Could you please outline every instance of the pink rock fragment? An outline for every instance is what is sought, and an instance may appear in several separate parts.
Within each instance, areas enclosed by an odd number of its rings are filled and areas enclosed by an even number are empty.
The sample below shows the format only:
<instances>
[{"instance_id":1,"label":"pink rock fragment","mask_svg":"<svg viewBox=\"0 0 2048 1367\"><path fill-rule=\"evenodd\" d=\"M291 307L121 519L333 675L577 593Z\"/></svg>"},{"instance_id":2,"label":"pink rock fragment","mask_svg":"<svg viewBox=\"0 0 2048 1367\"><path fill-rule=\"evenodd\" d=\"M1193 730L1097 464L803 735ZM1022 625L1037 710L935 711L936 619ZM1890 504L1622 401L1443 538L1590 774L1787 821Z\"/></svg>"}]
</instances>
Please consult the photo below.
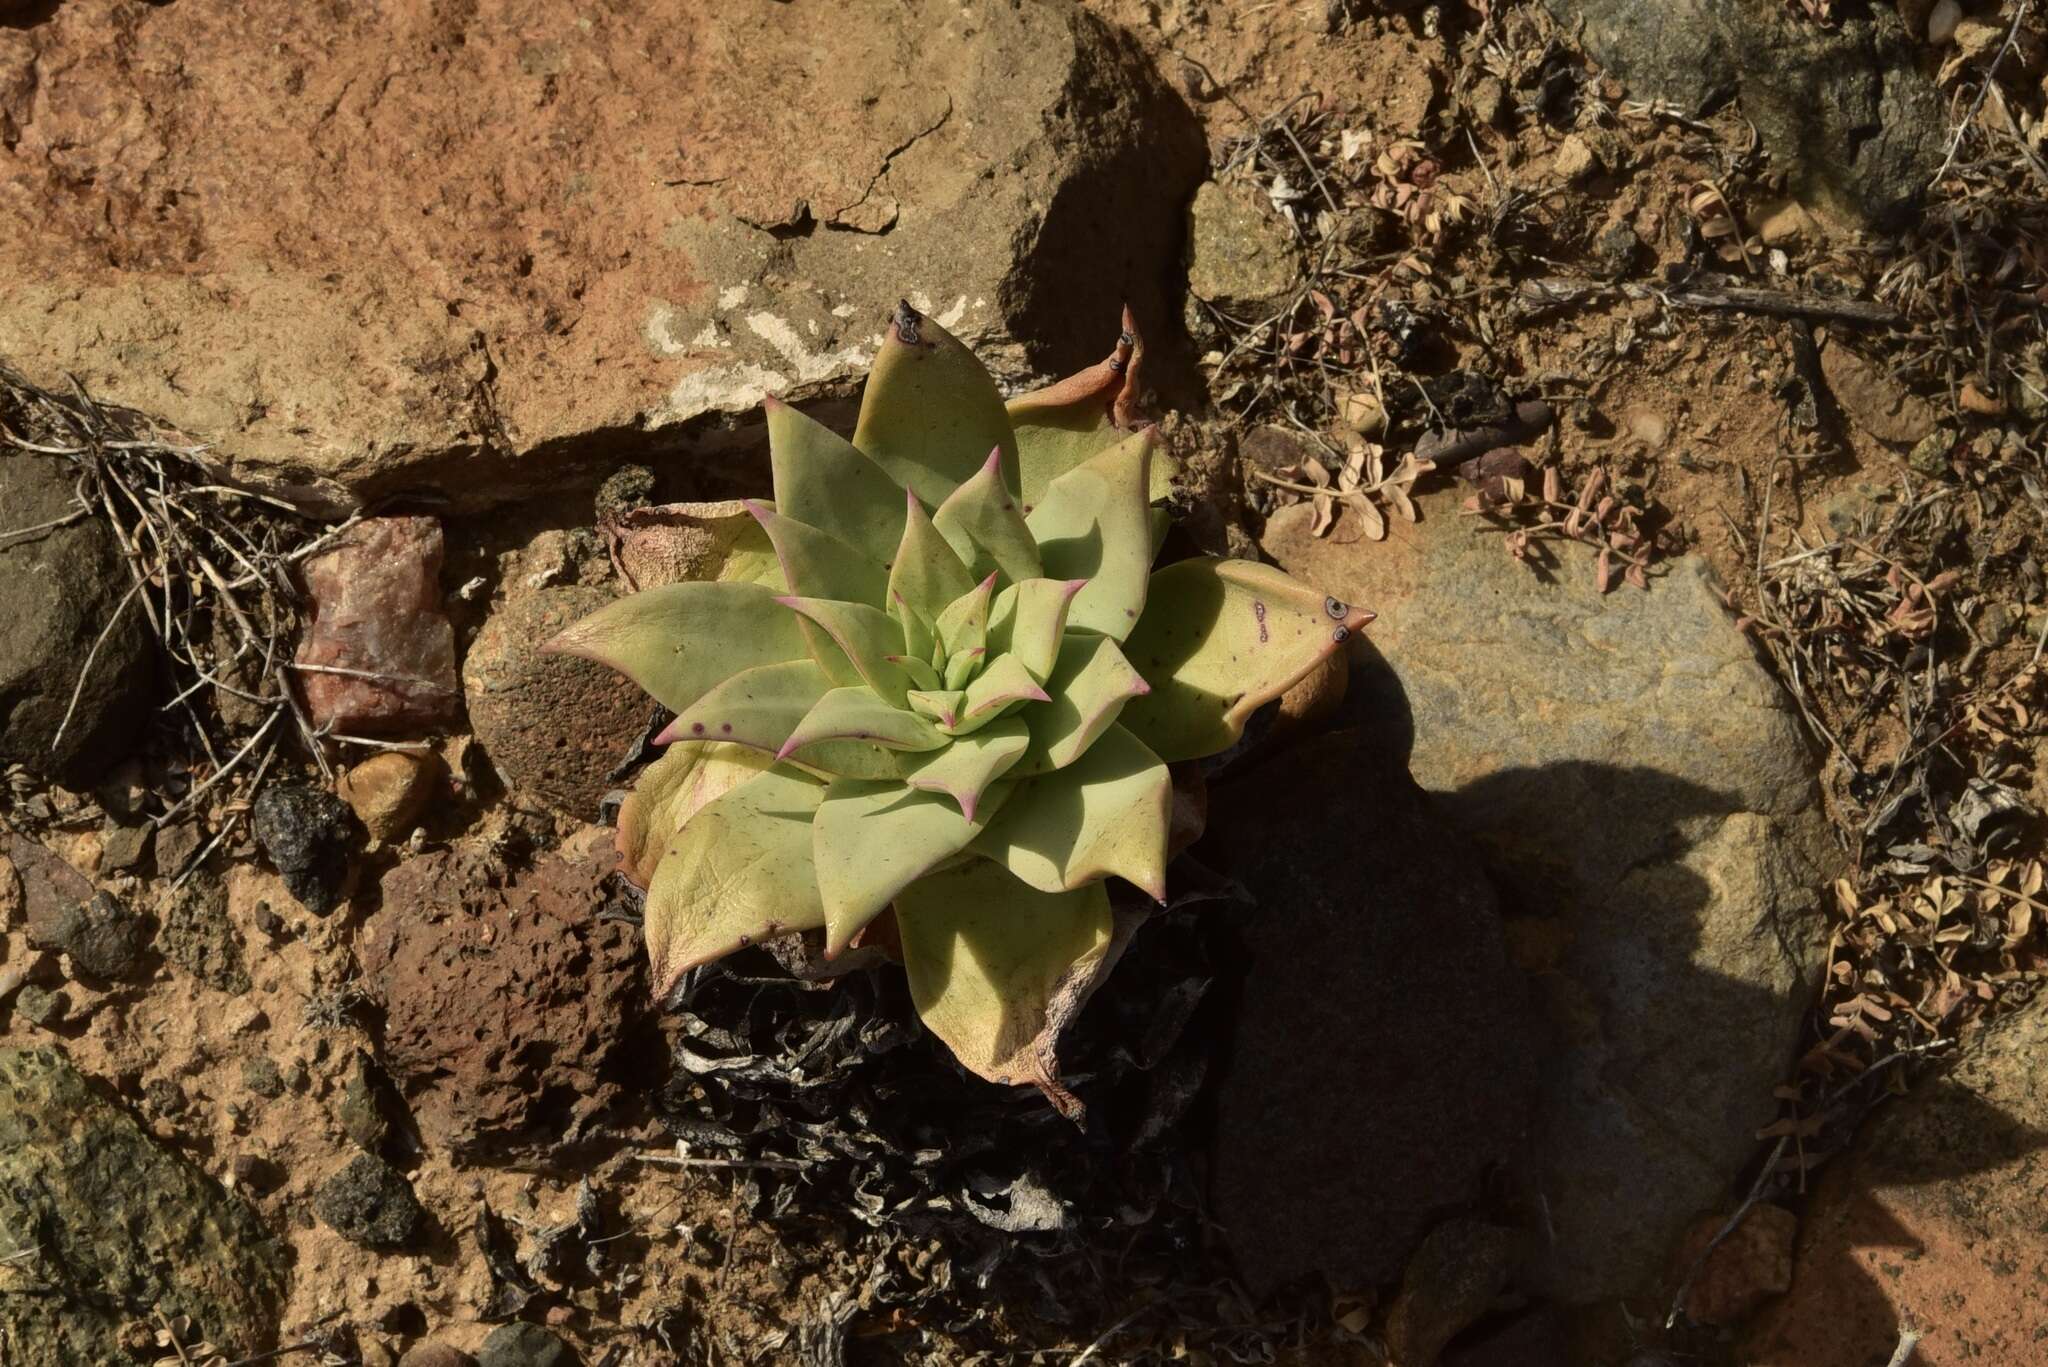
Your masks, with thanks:
<instances>
[{"instance_id":1,"label":"pink rock fragment","mask_svg":"<svg viewBox=\"0 0 2048 1367\"><path fill-rule=\"evenodd\" d=\"M310 616L294 666L314 726L342 733L394 734L419 731L455 719L459 697L452 626L443 609L439 576L443 559L443 536L438 520L427 517L390 517L365 520L303 566Z\"/></svg>"}]
</instances>

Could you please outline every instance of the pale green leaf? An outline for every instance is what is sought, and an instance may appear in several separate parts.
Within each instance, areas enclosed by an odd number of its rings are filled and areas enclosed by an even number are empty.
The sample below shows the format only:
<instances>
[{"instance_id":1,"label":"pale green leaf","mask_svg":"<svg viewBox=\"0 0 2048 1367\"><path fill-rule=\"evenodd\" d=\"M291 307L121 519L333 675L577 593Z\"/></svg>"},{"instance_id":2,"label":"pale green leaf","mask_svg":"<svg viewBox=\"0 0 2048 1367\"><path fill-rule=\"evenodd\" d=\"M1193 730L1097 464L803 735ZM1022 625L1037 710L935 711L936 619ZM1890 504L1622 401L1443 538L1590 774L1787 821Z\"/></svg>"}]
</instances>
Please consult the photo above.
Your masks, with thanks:
<instances>
[{"instance_id":1,"label":"pale green leaf","mask_svg":"<svg viewBox=\"0 0 2048 1367\"><path fill-rule=\"evenodd\" d=\"M951 730L952 734L963 735L980 729L1001 716L1015 704L1026 701L1044 702L1049 695L1014 656L998 656L988 662L987 666L967 685L960 719Z\"/></svg>"},{"instance_id":2,"label":"pale green leaf","mask_svg":"<svg viewBox=\"0 0 2048 1367\"><path fill-rule=\"evenodd\" d=\"M1157 571L1142 620L1124 650L1152 687L1150 694L1126 705L1120 722L1168 760L1190 759L1219 752L1235 742L1252 712L1302 680L1372 616L1321 594L1275 568L1247 561L1194 558Z\"/></svg>"},{"instance_id":3,"label":"pale green leaf","mask_svg":"<svg viewBox=\"0 0 2048 1367\"><path fill-rule=\"evenodd\" d=\"M989 640L992 650L1015 655L1031 674L1044 683L1057 660L1072 599L1086 584L1086 580L1029 579L1005 588L997 597L990 615Z\"/></svg>"},{"instance_id":4,"label":"pale green leaf","mask_svg":"<svg viewBox=\"0 0 2048 1367\"><path fill-rule=\"evenodd\" d=\"M948 657L984 648L996 575L991 573L975 586L955 599L944 608L936 619L936 630L940 646Z\"/></svg>"},{"instance_id":5,"label":"pale green leaf","mask_svg":"<svg viewBox=\"0 0 2048 1367\"><path fill-rule=\"evenodd\" d=\"M1068 766L1085 753L1106 729L1114 723L1128 700L1148 692L1148 686L1114 641L1100 636L1070 636L1063 642L1055 668L1046 685L1049 700L1026 713L1034 741L1025 771L1035 773Z\"/></svg>"},{"instance_id":6,"label":"pale green leaf","mask_svg":"<svg viewBox=\"0 0 2048 1367\"><path fill-rule=\"evenodd\" d=\"M1038 543L1045 574L1056 579L1087 579L1069 609L1067 629L1093 631L1121 641L1130 633L1143 609L1153 550L1147 477L1155 434L1148 427L1056 479L1026 521Z\"/></svg>"},{"instance_id":7,"label":"pale green leaf","mask_svg":"<svg viewBox=\"0 0 2048 1367\"><path fill-rule=\"evenodd\" d=\"M857 683L864 683L891 705L900 705L910 684L910 675L888 658L897 653L901 634L900 624L880 609L857 603L785 595L775 600L819 627L853 668ZM843 686L849 686L827 666L825 671Z\"/></svg>"},{"instance_id":8,"label":"pale green leaf","mask_svg":"<svg viewBox=\"0 0 2048 1367\"><path fill-rule=\"evenodd\" d=\"M889 575L882 562L875 561L854 546L824 530L753 500L746 505L761 525L774 548L791 595L828 599L880 607L886 603Z\"/></svg>"},{"instance_id":9,"label":"pale green leaf","mask_svg":"<svg viewBox=\"0 0 2048 1367\"><path fill-rule=\"evenodd\" d=\"M957 691L965 688L971 679L980 671L987 654L986 648L978 646L956 652L946 659L942 685L945 691Z\"/></svg>"},{"instance_id":10,"label":"pale green leaf","mask_svg":"<svg viewBox=\"0 0 2048 1367\"><path fill-rule=\"evenodd\" d=\"M1056 1098L1067 1094L1058 1086L1056 1048L1060 1032L1075 1015L1113 958L1114 922L1106 891L1099 885L1053 895L1029 888L987 861L975 861L931 875L907 887L896 899L897 923L912 1000L923 1022L976 1076L1005 1085L1039 1085Z\"/></svg>"},{"instance_id":11,"label":"pale green leaf","mask_svg":"<svg viewBox=\"0 0 2048 1367\"><path fill-rule=\"evenodd\" d=\"M853 444L927 504L936 506L979 468L992 448L1001 450L1004 473L1013 488L1016 482L1016 445L994 380L971 351L933 321L902 305L868 375Z\"/></svg>"},{"instance_id":12,"label":"pale green leaf","mask_svg":"<svg viewBox=\"0 0 2048 1367\"><path fill-rule=\"evenodd\" d=\"M1004 484L998 452L991 451L981 470L953 491L933 513L933 524L975 576L1000 574L1013 584L1041 575L1037 546L1020 512L1016 495Z\"/></svg>"},{"instance_id":13,"label":"pale green leaf","mask_svg":"<svg viewBox=\"0 0 2048 1367\"><path fill-rule=\"evenodd\" d=\"M1007 789L1002 784L985 793L975 822L968 821L948 796L906 788L900 783L870 783L842 780L830 783L813 824L813 855L827 932L826 956L833 957L905 886L957 855L980 833L986 820L1000 810Z\"/></svg>"},{"instance_id":14,"label":"pale green leaf","mask_svg":"<svg viewBox=\"0 0 2048 1367\"><path fill-rule=\"evenodd\" d=\"M655 1000L664 999L688 969L776 935L823 926L824 913L812 867L813 819L826 789L810 779L778 768L762 773L700 808L672 839L649 886L643 922Z\"/></svg>"},{"instance_id":15,"label":"pale green leaf","mask_svg":"<svg viewBox=\"0 0 2048 1367\"><path fill-rule=\"evenodd\" d=\"M620 671L670 710L682 712L713 686L743 669L804 657L808 647L796 617L779 605L778 595L761 585L729 582L683 582L657 587L614 601L570 626L542 647L544 651L579 655Z\"/></svg>"},{"instance_id":16,"label":"pale green leaf","mask_svg":"<svg viewBox=\"0 0 2048 1367\"><path fill-rule=\"evenodd\" d=\"M617 843L622 870L638 887L646 888L671 839L700 808L775 764L773 756L735 744L687 742L672 745L642 772L634 787L621 804L617 821Z\"/></svg>"},{"instance_id":17,"label":"pale green leaf","mask_svg":"<svg viewBox=\"0 0 2048 1367\"><path fill-rule=\"evenodd\" d=\"M947 739L931 722L913 712L886 704L867 687L839 688L826 693L800 721L781 748L777 758L804 757L808 746L831 741L864 741L899 750L919 752L935 750L947 744Z\"/></svg>"},{"instance_id":18,"label":"pale green leaf","mask_svg":"<svg viewBox=\"0 0 2048 1367\"><path fill-rule=\"evenodd\" d=\"M888 584L892 609L900 614L906 609L928 623L935 621L947 605L974 588L976 581L913 495L906 498L907 509L901 540L891 567ZM906 653L922 653L912 649L906 632Z\"/></svg>"},{"instance_id":19,"label":"pale green leaf","mask_svg":"<svg viewBox=\"0 0 2048 1367\"><path fill-rule=\"evenodd\" d=\"M1121 725L1111 725L1073 765L1018 783L1013 804L1008 803L976 845L977 852L1000 863L1025 882L1044 891L1070 890L1106 876L1122 877L1158 900L1164 900L1171 785L1166 764Z\"/></svg>"},{"instance_id":20,"label":"pale green leaf","mask_svg":"<svg viewBox=\"0 0 2048 1367\"><path fill-rule=\"evenodd\" d=\"M964 818L974 820L980 799L989 786L1011 769L1027 748L1031 736L1020 718L1002 718L970 736L958 738L914 770L907 780L910 787L950 795L959 806Z\"/></svg>"},{"instance_id":21,"label":"pale green leaf","mask_svg":"<svg viewBox=\"0 0 2048 1367\"><path fill-rule=\"evenodd\" d=\"M858 550L876 564L891 564L902 534L904 494L899 485L851 443L793 407L771 397L764 401L777 510L829 533Z\"/></svg>"},{"instance_id":22,"label":"pale green leaf","mask_svg":"<svg viewBox=\"0 0 2048 1367\"><path fill-rule=\"evenodd\" d=\"M914 690L907 694L907 700L912 709L942 726L950 728L957 722L959 711L964 704L965 694L962 690Z\"/></svg>"},{"instance_id":23,"label":"pale green leaf","mask_svg":"<svg viewBox=\"0 0 2048 1367\"><path fill-rule=\"evenodd\" d=\"M705 739L729 741L774 755L805 715L833 685L813 660L801 659L743 670L710 690L679 714L656 740L660 744Z\"/></svg>"},{"instance_id":24,"label":"pale green leaf","mask_svg":"<svg viewBox=\"0 0 2048 1367\"><path fill-rule=\"evenodd\" d=\"M893 655L886 658L905 670L910 676L915 690L934 691L941 687L940 676L927 659L905 655Z\"/></svg>"}]
</instances>

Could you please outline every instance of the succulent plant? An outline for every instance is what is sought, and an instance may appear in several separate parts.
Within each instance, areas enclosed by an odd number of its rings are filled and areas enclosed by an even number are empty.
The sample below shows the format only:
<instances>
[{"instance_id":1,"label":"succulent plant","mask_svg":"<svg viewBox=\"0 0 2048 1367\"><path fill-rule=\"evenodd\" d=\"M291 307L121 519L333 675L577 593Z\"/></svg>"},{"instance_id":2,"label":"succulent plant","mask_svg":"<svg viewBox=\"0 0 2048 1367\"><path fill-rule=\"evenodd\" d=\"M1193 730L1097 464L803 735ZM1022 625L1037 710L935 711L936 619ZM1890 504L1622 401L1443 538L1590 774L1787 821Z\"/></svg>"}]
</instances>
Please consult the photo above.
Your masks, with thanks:
<instances>
[{"instance_id":1,"label":"succulent plant","mask_svg":"<svg viewBox=\"0 0 2048 1367\"><path fill-rule=\"evenodd\" d=\"M827 958L882 937L905 966L917 1012L968 1069L995 1082L1036 1084L1066 1109L1053 1052L1059 1030L1105 973L1124 942L1104 881L1115 877L1164 900L1173 787L1167 765L1230 747L1253 711L1310 672L1371 617L1259 563L1199 557L1152 569L1166 520L1154 507L1156 430L1132 419L1136 338L1129 325L1109 359L1054 386L1007 401L967 347L902 304L873 364L851 441L787 405L767 402L774 503L748 503L761 553L726 556L718 579L644 588L576 623L548 646L616 667L676 715L619 816L623 868L646 889L644 931L658 1000L692 967L792 931L821 934Z\"/></svg>"}]
</instances>

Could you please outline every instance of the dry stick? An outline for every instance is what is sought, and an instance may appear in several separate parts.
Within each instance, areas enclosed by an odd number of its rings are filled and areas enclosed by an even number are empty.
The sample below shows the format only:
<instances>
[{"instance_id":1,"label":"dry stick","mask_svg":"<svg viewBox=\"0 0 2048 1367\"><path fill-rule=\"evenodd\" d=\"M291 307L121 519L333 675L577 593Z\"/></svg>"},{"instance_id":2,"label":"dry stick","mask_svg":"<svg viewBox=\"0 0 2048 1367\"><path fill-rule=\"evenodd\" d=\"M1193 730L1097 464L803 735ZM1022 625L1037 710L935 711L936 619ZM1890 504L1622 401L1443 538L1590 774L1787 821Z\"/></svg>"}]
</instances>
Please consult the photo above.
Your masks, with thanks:
<instances>
[{"instance_id":1,"label":"dry stick","mask_svg":"<svg viewBox=\"0 0 2048 1367\"><path fill-rule=\"evenodd\" d=\"M1668 1330L1676 1325L1691 1287L1710 1256L1760 1200L1792 1136L1781 1134L1746 1198L1690 1264L1676 1292L1664 1326ZM1900 1060L1950 1046L1952 1041L1938 1038L1923 1044L1902 1049L1880 1060L1821 1098L1815 1109L1816 1114L1827 1110L1882 1069Z\"/></svg>"},{"instance_id":2,"label":"dry stick","mask_svg":"<svg viewBox=\"0 0 2048 1367\"><path fill-rule=\"evenodd\" d=\"M121 599L96 638L81 667L67 708L50 744L50 750L53 754L59 745L82 697L83 689L89 677L95 658L126 610L146 581L138 577Z\"/></svg>"},{"instance_id":3,"label":"dry stick","mask_svg":"<svg viewBox=\"0 0 2048 1367\"><path fill-rule=\"evenodd\" d=\"M281 706L276 706L258 729L242 747L207 779L193 789L182 799L153 820L153 826L160 829L231 773L266 736L284 710Z\"/></svg>"},{"instance_id":4,"label":"dry stick","mask_svg":"<svg viewBox=\"0 0 2048 1367\"><path fill-rule=\"evenodd\" d=\"M24 539L71 524L87 516L88 510L81 507L62 517L31 526L0 532L0 545L18 539Z\"/></svg>"},{"instance_id":5,"label":"dry stick","mask_svg":"<svg viewBox=\"0 0 2048 1367\"><path fill-rule=\"evenodd\" d=\"M196 853L172 882L171 889L174 893L186 880L234 830L241 814L237 814L224 821L220 830ZM276 742L266 752L251 781L250 792L260 791L265 777L280 748Z\"/></svg>"},{"instance_id":6,"label":"dry stick","mask_svg":"<svg viewBox=\"0 0 2048 1367\"><path fill-rule=\"evenodd\" d=\"M1904 1367L1913 1356L1921 1337L1917 1330L1902 1327L1896 1347L1886 1367Z\"/></svg>"},{"instance_id":7,"label":"dry stick","mask_svg":"<svg viewBox=\"0 0 2048 1367\"><path fill-rule=\"evenodd\" d=\"M1519 290L1525 301L1534 304L1568 304L1597 300L1618 295L1634 300L1655 300L1671 306L1701 310L1747 312L1786 318L1814 318L1871 326L1904 326L1904 316L1889 305L1763 288L1729 287L1716 290L1696 289L1662 289L1631 282L1612 284L1553 277L1525 281Z\"/></svg>"}]
</instances>

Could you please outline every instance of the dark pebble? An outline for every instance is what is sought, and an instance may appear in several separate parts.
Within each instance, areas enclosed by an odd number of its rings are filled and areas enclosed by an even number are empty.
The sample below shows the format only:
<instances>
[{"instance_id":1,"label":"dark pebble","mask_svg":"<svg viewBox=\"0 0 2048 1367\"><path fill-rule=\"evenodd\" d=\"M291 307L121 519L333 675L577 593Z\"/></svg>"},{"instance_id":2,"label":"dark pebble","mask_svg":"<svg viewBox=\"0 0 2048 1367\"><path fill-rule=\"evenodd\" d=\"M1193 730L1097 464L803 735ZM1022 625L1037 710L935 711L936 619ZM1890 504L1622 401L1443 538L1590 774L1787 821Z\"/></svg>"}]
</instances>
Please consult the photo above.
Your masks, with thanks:
<instances>
[{"instance_id":1,"label":"dark pebble","mask_svg":"<svg viewBox=\"0 0 2048 1367\"><path fill-rule=\"evenodd\" d=\"M404 1174L375 1156L363 1153L320 1186L314 1207L320 1219L342 1236L364 1247L385 1250L402 1249L416 1242L427 1230L427 1216Z\"/></svg>"},{"instance_id":2,"label":"dark pebble","mask_svg":"<svg viewBox=\"0 0 2048 1367\"><path fill-rule=\"evenodd\" d=\"M305 785L267 785L252 808L252 824L257 841L293 896L315 915L326 916L344 897L350 869L350 856L358 841L354 814L336 794Z\"/></svg>"},{"instance_id":3,"label":"dark pebble","mask_svg":"<svg viewBox=\"0 0 2048 1367\"><path fill-rule=\"evenodd\" d=\"M479 1367L574 1367L578 1360L574 1351L555 1334L540 1326L522 1322L514 1322L499 1326L485 1340L478 1357Z\"/></svg>"},{"instance_id":4,"label":"dark pebble","mask_svg":"<svg viewBox=\"0 0 2048 1367\"><path fill-rule=\"evenodd\" d=\"M61 911L43 938L43 947L61 950L69 956L74 970L82 976L97 979L124 979L137 973L155 932L154 921L134 913L110 894L100 891L87 901Z\"/></svg>"}]
</instances>

